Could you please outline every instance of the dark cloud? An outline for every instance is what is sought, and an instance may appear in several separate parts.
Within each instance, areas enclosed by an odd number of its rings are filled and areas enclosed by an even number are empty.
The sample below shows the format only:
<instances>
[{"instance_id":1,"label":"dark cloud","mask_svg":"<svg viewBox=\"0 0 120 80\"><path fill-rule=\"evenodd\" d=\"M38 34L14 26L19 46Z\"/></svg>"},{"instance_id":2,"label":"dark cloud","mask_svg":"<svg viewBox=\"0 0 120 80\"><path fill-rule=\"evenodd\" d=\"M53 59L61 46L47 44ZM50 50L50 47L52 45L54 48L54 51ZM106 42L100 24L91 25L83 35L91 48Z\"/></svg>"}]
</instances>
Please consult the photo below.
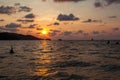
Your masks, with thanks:
<instances>
[{"instance_id":1,"label":"dark cloud","mask_svg":"<svg viewBox=\"0 0 120 80\"><path fill-rule=\"evenodd\" d=\"M8 29L8 32L10 32L14 33L15 31L15 33L19 31L19 29Z\"/></svg>"},{"instance_id":2,"label":"dark cloud","mask_svg":"<svg viewBox=\"0 0 120 80\"><path fill-rule=\"evenodd\" d=\"M34 20L28 20L18 19L17 21L19 22L26 23L30 22L34 22Z\"/></svg>"},{"instance_id":3,"label":"dark cloud","mask_svg":"<svg viewBox=\"0 0 120 80\"><path fill-rule=\"evenodd\" d=\"M17 12L30 12L32 9L26 6L20 6L20 3L15 3L15 6L0 6L0 14L5 14L9 15L13 14ZM17 6L19 7L16 7Z\"/></svg>"},{"instance_id":4,"label":"dark cloud","mask_svg":"<svg viewBox=\"0 0 120 80\"><path fill-rule=\"evenodd\" d=\"M53 25L60 25L60 23L56 22L55 21Z\"/></svg>"},{"instance_id":5,"label":"dark cloud","mask_svg":"<svg viewBox=\"0 0 120 80\"><path fill-rule=\"evenodd\" d=\"M101 7L110 6L108 5L115 4L120 4L120 0L102 0L104 1L100 0L102 1L98 0L100 1L95 0L98 1L94 3L94 5L96 8Z\"/></svg>"},{"instance_id":6,"label":"dark cloud","mask_svg":"<svg viewBox=\"0 0 120 80\"><path fill-rule=\"evenodd\" d=\"M11 33L16 32L18 32L20 30L15 28L11 29L5 28L0 28L0 32L13 32Z\"/></svg>"},{"instance_id":7,"label":"dark cloud","mask_svg":"<svg viewBox=\"0 0 120 80\"><path fill-rule=\"evenodd\" d=\"M0 6L0 14L8 14L9 15L17 12L16 8L11 6Z\"/></svg>"},{"instance_id":8,"label":"dark cloud","mask_svg":"<svg viewBox=\"0 0 120 80\"><path fill-rule=\"evenodd\" d=\"M0 19L0 22L4 21L4 19Z\"/></svg>"},{"instance_id":9,"label":"dark cloud","mask_svg":"<svg viewBox=\"0 0 120 80\"><path fill-rule=\"evenodd\" d=\"M59 14L57 18L57 20L62 21L74 21L79 20L79 18L74 16L73 14L65 15L67 14Z\"/></svg>"},{"instance_id":10,"label":"dark cloud","mask_svg":"<svg viewBox=\"0 0 120 80\"><path fill-rule=\"evenodd\" d=\"M43 28L39 28L41 27L37 28L35 29L37 30L43 30Z\"/></svg>"},{"instance_id":11,"label":"dark cloud","mask_svg":"<svg viewBox=\"0 0 120 80\"><path fill-rule=\"evenodd\" d=\"M20 6L20 3L15 3L14 5L16 6Z\"/></svg>"},{"instance_id":12,"label":"dark cloud","mask_svg":"<svg viewBox=\"0 0 120 80\"><path fill-rule=\"evenodd\" d=\"M57 26L61 24L59 22L55 22L47 25L48 26L56 25Z\"/></svg>"},{"instance_id":13,"label":"dark cloud","mask_svg":"<svg viewBox=\"0 0 120 80\"><path fill-rule=\"evenodd\" d=\"M44 2L47 0L42 0Z\"/></svg>"},{"instance_id":14,"label":"dark cloud","mask_svg":"<svg viewBox=\"0 0 120 80\"><path fill-rule=\"evenodd\" d=\"M18 29L22 27L21 26L20 24L13 23L9 23L11 24L8 24L4 26L0 27L0 30L3 32L16 32L20 30Z\"/></svg>"},{"instance_id":15,"label":"dark cloud","mask_svg":"<svg viewBox=\"0 0 120 80\"><path fill-rule=\"evenodd\" d=\"M73 33L70 31L66 31L63 33L64 34L62 35L69 36Z\"/></svg>"},{"instance_id":16,"label":"dark cloud","mask_svg":"<svg viewBox=\"0 0 120 80\"><path fill-rule=\"evenodd\" d=\"M75 33L77 34L83 34L85 32L82 30L80 30Z\"/></svg>"},{"instance_id":17,"label":"dark cloud","mask_svg":"<svg viewBox=\"0 0 120 80\"><path fill-rule=\"evenodd\" d=\"M6 28L2 26L0 26L0 32L4 32L2 31L6 30Z\"/></svg>"},{"instance_id":18,"label":"dark cloud","mask_svg":"<svg viewBox=\"0 0 120 80\"><path fill-rule=\"evenodd\" d=\"M102 7L103 6L101 2L95 2L94 5L96 8Z\"/></svg>"},{"instance_id":19,"label":"dark cloud","mask_svg":"<svg viewBox=\"0 0 120 80\"><path fill-rule=\"evenodd\" d=\"M83 23L87 23L96 22L102 22L102 20L97 20L89 19L85 21L83 21Z\"/></svg>"},{"instance_id":20,"label":"dark cloud","mask_svg":"<svg viewBox=\"0 0 120 80\"><path fill-rule=\"evenodd\" d=\"M54 32L53 32L48 35L50 36L56 36L58 34Z\"/></svg>"},{"instance_id":21,"label":"dark cloud","mask_svg":"<svg viewBox=\"0 0 120 80\"><path fill-rule=\"evenodd\" d=\"M116 27L116 28L111 29L114 31L119 31L119 28Z\"/></svg>"},{"instance_id":22,"label":"dark cloud","mask_svg":"<svg viewBox=\"0 0 120 80\"><path fill-rule=\"evenodd\" d=\"M109 18L117 18L117 16L109 16Z\"/></svg>"},{"instance_id":23,"label":"dark cloud","mask_svg":"<svg viewBox=\"0 0 120 80\"><path fill-rule=\"evenodd\" d=\"M5 28L10 28L8 29L13 28L20 28L21 26L21 24L11 23L6 25L5 24Z\"/></svg>"},{"instance_id":24,"label":"dark cloud","mask_svg":"<svg viewBox=\"0 0 120 80\"><path fill-rule=\"evenodd\" d=\"M75 33L76 34L78 35L81 34L84 36L88 36L89 34L82 30L80 30Z\"/></svg>"},{"instance_id":25,"label":"dark cloud","mask_svg":"<svg viewBox=\"0 0 120 80\"><path fill-rule=\"evenodd\" d=\"M52 31L48 34L51 36L55 36L60 32L62 31L58 30L50 30Z\"/></svg>"},{"instance_id":26,"label":"dark cloud","mask_svg":"<svg viewBox=\"0 0 120 80\"><path fill-rule=\"evenodd\" d=\"M36 28L37 24L33 24L31 25L27 28L32 28L30 29Z\"/></svg>"},{"instance_id":27,"label":"dark cloud","mask_svg":"<svg viewBox=\"0 0 120 80\"><path fill-rule=\"evenodd\" d=\"M32 13L28 14L24 17L27 18L35 18L35 15Z\"/></svg>"},{"instance_id":28,"label":"dark cloud","mask_svg":"<svg viewBox=\"0 0 120 80\"><path fill-rule=\"evenodd\" d=\"M92 33L96 35L100 34L100 32L98 31L93 31Z\"/></svg>"},{"instance_id":29,"label":"dark cloud","mask_svg":"<svg viewBox=\"0 0 120 80\"><path fill-rule=\"evenodd\" d=\"M104 0L108 3L106 4L109 5L114 4L112 3L119 4L120 2L120 0Z\"/></svg>"},{"instance_id":30,"label":"dark cloud","mask_svg":"<svg viewBox=\"0 0 120 80\"><path fill-rule=\"evenodd\" d=\"M54 2L72 2L70 1L75 2L84 1L86 0L54 0Z\"/></svg>"},{"instance_id":31,"label":"dark cloud","mask_svg":"<svg viewBox=\"0 0 120 80\"><path fill-rule=\"evenodd\" d=\"M23 12L21 11L26 12L30 12L32 9L30 7L24 6L20 6L19 8L19 12Z\"/></svg>"}]
</instances>

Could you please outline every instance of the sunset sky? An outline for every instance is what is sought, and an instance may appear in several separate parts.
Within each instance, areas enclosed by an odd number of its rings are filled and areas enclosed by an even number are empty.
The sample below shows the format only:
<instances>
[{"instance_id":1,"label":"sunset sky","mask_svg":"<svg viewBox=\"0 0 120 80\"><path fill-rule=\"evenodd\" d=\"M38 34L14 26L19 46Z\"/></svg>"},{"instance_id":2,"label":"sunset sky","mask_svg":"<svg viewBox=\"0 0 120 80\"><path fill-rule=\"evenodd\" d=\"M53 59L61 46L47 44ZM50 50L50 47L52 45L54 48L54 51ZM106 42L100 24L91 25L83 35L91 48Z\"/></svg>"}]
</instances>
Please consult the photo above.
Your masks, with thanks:
<instances>
[{"instance_id":1,"label":"sunset sky","mask_svg":"<svg viewBox=\"0 0 120 80\"><path fill-rule=\"evenodd\" d=\"M95 39L120 39L120 0L0 0L0 32L7 32L18 33L28 35L32 35L40 38L44 38L59 39L59 38L73 40L81 40L94 38ZM46 33L46 32L42 33L42 31L47 31L47 33L48 34L43 34Z\"/></svg>"}]
</instances>

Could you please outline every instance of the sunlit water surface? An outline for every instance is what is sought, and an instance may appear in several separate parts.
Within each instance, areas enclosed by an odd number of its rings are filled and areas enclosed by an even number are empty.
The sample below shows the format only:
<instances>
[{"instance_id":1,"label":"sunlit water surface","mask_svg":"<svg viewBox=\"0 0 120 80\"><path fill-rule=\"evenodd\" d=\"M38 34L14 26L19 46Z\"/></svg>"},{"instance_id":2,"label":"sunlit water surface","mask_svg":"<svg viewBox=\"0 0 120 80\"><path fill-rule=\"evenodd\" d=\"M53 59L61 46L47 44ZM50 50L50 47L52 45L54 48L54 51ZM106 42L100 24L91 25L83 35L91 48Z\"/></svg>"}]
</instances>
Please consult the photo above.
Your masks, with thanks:
<instances>
[{"instance_id":1,"label":"sunlit water surface","mask_svg":"<svg viewBox=\"0 0 120 80\"><path fill-rule=\"evenodd\" d=\"M120 80L120 44L116 44L115 45L116 41L111 41L111 43L107 45L107 41L48 41L42 40L44 41L0 41L0 80ZM11 44L14 48L15 53L14 54L10 54L9 52Z\"/></svg>"}]
</instances>

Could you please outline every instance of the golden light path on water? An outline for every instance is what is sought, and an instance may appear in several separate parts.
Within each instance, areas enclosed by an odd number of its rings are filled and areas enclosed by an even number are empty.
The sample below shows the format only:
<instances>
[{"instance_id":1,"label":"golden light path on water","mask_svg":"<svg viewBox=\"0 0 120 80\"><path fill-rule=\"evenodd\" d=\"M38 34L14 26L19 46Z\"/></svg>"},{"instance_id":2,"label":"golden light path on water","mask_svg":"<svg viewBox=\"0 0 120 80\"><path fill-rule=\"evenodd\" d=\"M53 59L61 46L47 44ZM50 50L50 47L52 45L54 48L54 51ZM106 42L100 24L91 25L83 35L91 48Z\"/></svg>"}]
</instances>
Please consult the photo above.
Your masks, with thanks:
<instances>
[{"instance_id":1,"label":"golden light path on water","mask_svg":"<svg viewBox=\"0 0 120 80\"><path fill-rule=\"evenodd\" d=\"M48 41L44 40L43 39L41 46L40 44L40 48L42 45L42 51L41 56L37 56L35 57L40 59L41 60L34 62L39 65L41 66L35 66L35 70L34 75L39 76L48 76L55 73L53 69L49 66L48 65L52 64L53 61L52 60L55 56L51 54L48 53L51 53L51 49L49 48L48 48L47 44L48 46ZM51 73L51 71L52 71L52 72Z\"/></svg>"}]
</instances>

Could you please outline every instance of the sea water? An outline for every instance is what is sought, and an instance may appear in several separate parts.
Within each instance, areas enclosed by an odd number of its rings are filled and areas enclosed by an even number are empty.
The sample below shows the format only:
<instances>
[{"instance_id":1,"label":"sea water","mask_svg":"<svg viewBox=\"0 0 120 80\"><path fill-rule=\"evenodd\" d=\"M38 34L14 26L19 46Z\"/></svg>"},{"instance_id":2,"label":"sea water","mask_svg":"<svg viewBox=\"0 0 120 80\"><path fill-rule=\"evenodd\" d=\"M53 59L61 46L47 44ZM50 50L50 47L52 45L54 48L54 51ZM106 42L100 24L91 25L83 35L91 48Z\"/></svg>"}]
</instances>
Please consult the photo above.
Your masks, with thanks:
<instances>
[{"instance_id":1,"label":"sea water","mask_svg":"<svg viewBox=\"0 0 120 80\"><path fill-rule=\"evenodd\" d=\"M116 44L116 42L120 42L120 41L112 41L108 44L107 45L107 41L49 41L45 40L37 41L27 41L29 40L24 41L20 40L21 41L0 41L0 80L120 80L120 44ZM10 55L9 51L11 47L12 45L15 53Z\"/></svg>"}]
</instances>

